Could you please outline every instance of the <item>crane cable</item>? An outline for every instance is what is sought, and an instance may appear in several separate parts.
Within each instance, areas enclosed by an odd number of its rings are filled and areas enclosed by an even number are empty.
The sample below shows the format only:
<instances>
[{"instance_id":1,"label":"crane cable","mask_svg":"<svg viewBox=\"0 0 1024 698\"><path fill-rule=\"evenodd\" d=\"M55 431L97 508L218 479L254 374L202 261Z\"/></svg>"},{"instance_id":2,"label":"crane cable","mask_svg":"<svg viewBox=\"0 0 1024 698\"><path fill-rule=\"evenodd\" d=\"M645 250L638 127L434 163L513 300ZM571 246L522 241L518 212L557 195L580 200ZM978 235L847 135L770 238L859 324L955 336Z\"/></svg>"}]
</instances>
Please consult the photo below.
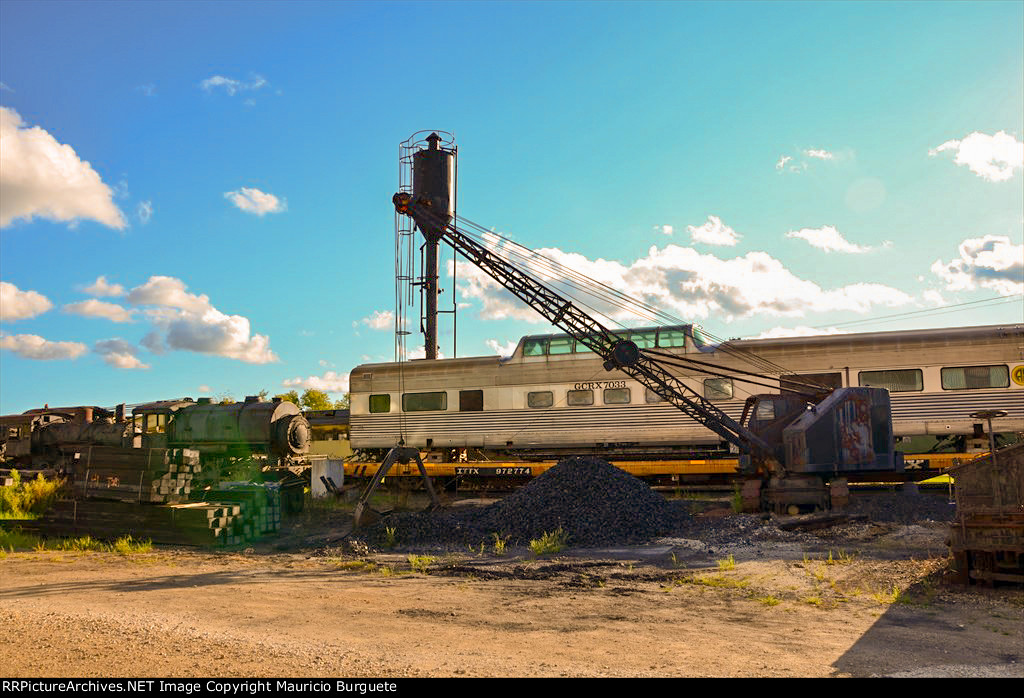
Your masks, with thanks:
<instances>
[{"instance_id":1,"label":"crane cable","mask_svg":"<svg viewBox=\"0 0 1024 698\"><path fill-rule=\"evenodd\" d=\"M544 268L551 277L562 275L570 278L567 284L554 283L561 286L569 285L616 308L627 311L659 324L693 324L629 296L599 281L593 279L534 250L530 250L514 241L460 216L459 220L483 233L475 234L464 230L453 230L480 242L497 253L493 240L500 240L503 244L501 251L531 266ZM768 374L792 373L789 369L746 350L737 349L704 330L706 335L721 342L717 349L728 355L743 361ZM585 303L571 292L567 292L570 298L582 304L620 328L626 329L619 321ZM505 260L514 265L510 258Z\"/></svg>"}]
</instances>

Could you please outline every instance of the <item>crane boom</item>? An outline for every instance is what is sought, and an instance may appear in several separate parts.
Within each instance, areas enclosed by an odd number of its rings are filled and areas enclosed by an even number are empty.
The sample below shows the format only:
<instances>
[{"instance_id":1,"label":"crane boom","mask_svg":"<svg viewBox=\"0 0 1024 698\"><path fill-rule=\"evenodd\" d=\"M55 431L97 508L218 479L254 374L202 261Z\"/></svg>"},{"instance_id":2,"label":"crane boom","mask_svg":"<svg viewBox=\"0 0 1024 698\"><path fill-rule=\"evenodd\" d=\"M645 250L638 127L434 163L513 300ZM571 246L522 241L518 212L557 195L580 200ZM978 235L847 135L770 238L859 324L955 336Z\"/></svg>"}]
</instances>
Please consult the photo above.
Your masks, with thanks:
<instances>
[{"instance_id":1,"label":"crane boom","mask_svg":"<svg viewBox=\"0 0 1024 698\"><path fill-rule=\"evenodd\" d=\"M415 201L409 193L399 192L392 198L398 212L412 217L421 229L440 230L441 237L461 255L475 265L549 321L602 358L606 370L618 370L628 375L675 406L689 417L739 448L742 455L753 452L768 458L773 450L766 441L734 420L711 402L691 389L663 366L657 358L645 354L636 344L603 325L567 299L458 230L452 223L441 220L432 212L429 200Z\"/></svg>"}]
</instances>

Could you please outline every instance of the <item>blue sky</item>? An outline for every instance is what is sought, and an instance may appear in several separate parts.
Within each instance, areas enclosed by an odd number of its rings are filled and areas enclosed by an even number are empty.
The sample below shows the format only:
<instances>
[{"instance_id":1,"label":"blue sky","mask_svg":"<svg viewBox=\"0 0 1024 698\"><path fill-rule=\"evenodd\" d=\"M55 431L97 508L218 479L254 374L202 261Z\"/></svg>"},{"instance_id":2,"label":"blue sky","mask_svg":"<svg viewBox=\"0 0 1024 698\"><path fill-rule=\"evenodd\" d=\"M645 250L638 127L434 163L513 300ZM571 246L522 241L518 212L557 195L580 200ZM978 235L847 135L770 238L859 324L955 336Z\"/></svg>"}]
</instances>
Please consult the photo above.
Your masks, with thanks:
<instances>
[{"instance_id":1,"label":"blue sky","mask_svg":"<svg viewBox=\"0 0 1024 698\"><path fill-rule=\"evenodd\" d=\"M459 213L725 337L816 331L861 331L1021 322L1024 287L1024 41L1024 2L300 3L0 2L0 156L0 414L49 405L132 403L181 396L234 396L315 387L340 397L352 366L393 357L393 210L398 144L420 128L453 131L459 147ZM468 269L460 274L458 355L483 355L505 349L521 335L550 330ZM451 356L451 331L441 337L441 353Z\"/></svg>"}]
</instances>

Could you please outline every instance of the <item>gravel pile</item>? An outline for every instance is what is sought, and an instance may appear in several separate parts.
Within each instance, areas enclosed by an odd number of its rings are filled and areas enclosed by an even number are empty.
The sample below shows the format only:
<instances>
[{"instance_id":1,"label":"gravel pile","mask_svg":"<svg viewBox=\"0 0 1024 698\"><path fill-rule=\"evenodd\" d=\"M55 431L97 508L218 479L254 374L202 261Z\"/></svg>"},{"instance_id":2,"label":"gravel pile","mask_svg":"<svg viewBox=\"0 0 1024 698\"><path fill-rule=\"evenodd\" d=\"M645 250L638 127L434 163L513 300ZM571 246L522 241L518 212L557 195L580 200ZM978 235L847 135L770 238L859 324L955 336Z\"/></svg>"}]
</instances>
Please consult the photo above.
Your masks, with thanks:
<instances>
[{"instance_id":1,"label":"gravel pile","mask_svg":"<svg viewBox=\"0 0 1024 698\"><path fill-rule=\"evenodd\" d=\"M568 544L574 547L597 547L643 543L682 527L690 518L685 505L680 502L670 502L633 476L599 458L582 457L565 459L513 494L487 507L462 512L407 514L393 515L356 535L377 547L387 541L387 528L394 529L394 541L397 546L431 544L478 545L482 542L492 543L495 532L507 536L509 545L526 545L531 540L561 528L566 534Z\"/></svg>"}]
</instances>

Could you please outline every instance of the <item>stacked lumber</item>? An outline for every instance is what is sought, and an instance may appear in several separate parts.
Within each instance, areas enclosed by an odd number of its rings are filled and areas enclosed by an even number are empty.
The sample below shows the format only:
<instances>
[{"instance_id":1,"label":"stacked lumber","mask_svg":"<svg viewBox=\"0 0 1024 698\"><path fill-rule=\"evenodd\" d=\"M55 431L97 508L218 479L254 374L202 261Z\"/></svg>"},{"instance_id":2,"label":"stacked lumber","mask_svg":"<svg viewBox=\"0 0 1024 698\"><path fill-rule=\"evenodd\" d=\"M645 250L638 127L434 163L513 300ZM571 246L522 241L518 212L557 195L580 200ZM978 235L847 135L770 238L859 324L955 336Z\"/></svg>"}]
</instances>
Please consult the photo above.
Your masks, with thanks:
<instances>
[{"instance_id":1,"label":"stacked lumber","mask_svg":"<svg viewBox=\"0 0 1024 698\"><path fill-rule=\"evenodd\" d=\"M279 532L281 520L281 503L280 488L275 484L260 485L245 483L238 484L221 484L222 489L213 489L202 492L197 498L209 502L236 502L244 505L246 513L245 526L251 527L251 533L256 536Z\"/></svg>"},{"instance_id":2,"label":"stacked lumber","mask_svg":"<svg viewBox=\"0 0 1024 698\"><path fill-rule=\"evenodd\" d=\"M91 535L95 538L113 540L126 536L161 544L205 546L235 546L250 543L266 533L280 530L280 498L276 488L266 488L256 484L224 490L211 490L200 493L204 500L167 504L158 504L89 499L59 500L45 516L33 522L26 522L25 528L52 537Z\"/></svg>"},{"instance_id":3,"label":"stacked lumber","mask_svg":"<svg viewBox=\"0 0 1024 698\"><path fill-rule=\"evenodd\" d=\"M107 446L83 446L78 453L72 484L74 497L104 499L125 502L148 503L171 503L188 499L192 489L192 480L201 469L199 452L191 449L140 448L130 449Z\"/></svg>"}]
</instances>

